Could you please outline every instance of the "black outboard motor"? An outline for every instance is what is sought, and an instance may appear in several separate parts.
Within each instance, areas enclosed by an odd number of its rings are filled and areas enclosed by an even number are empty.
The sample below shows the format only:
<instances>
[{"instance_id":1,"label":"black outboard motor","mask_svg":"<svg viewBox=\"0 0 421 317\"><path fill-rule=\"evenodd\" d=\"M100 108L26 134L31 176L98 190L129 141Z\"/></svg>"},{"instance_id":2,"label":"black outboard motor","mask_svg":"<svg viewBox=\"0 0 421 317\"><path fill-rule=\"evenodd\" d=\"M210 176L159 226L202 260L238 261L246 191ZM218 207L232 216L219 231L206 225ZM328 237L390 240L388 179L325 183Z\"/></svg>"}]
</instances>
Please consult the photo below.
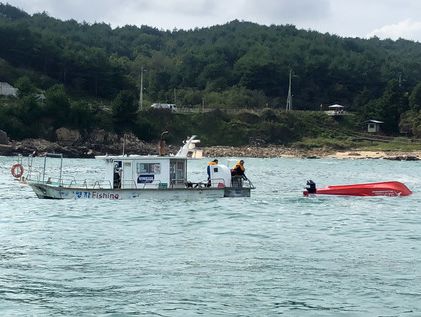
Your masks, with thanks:
<instances>
[{"instance_id":1,"label":"black outboard motor","mask_svg":"<svg viewBox=\"0 0 421 317\"><path fill-rule=\"evenodd\" d=\"M306 189L309 194L313 194L316 193L317 189L316 190L316 185L312 180L308 180L306 184L307 184L307 185Z\"/></svg>"}]
</instances>

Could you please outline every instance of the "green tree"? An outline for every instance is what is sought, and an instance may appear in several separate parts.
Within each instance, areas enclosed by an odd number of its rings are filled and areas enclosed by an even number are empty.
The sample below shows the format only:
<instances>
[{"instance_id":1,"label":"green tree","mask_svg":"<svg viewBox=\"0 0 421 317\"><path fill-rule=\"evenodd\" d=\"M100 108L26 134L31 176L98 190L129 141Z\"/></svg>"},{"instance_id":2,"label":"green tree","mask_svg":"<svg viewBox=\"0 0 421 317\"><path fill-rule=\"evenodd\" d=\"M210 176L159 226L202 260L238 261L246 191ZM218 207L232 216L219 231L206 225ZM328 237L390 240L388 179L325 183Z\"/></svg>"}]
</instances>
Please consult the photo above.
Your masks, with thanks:
<instances>
[{"instance_id":1,"label":"green tree","mask_svg":"<svg viewBox=\"0 0 421 317\"><path fill-rule=\"evenodd\" d=\"M25 125L30 126L37 122L42 118L43 112L41 107L34 96L25 96L20 99L18 103L18 107L16 109L16 114L21 120Z\"/></svg>"},{"instance_id":2,"label":"green tree","mask_svg":"<svg viewBox=\"0 0 421 317\"><path fill-rule=\"evenodd\" d=\"M74 128L81 130L89 130L95 126L95 120L93 111L91 110L91 106L86 102L78 101L71 104L69 119L69 124Z\"/></svg>"},{"instance_id":3,"label":"green tree","mask_svg":"<svg viewBox=\"0 0 421 317\"><path fill-rule=\"evenodd\" d=\"M32 95L36 93L37 91L36 87L33 84L31 80L26 76L22 76L24 77L20 77L15 83L15 87L18 88L18 96L21 97Z\"/></svg>"},{"instance_id":4,"label":"green tree","mask_svg":"<svg viewBox=\"0 0 421 317\"><path fill-rule=\"evenodd\" d=\"M417 110L415 111L421 110L421 82L419 82L414 88L411 93L409 97L409 107L413 110Z\"/></svg>"},{"instance_id":5,"label":"green tree","mask_svg":"<svg viewBox=\"0 0 421 317\"><path fill-rule=\"evenodd\" d=\"M69 120L68 122L71 107L71 103L64 89L64 85L56 85L46 90L46 99L45 106L46 116L52 119L53 128L57 128L69 125Z\"/></svg>"},{"instance_id":6,"label":"green tree","mask_svg":"<svg viewBox=\"0 0 421 317\"><path fill-rule=\"evenodd\" d=\"M408 102L397 80L389 81L388 85L381 99L381 115L384 122L384 131L391 133L395 133L399 132L399 123L401 115L408 109Z\"/></svg>"},{"instance_id":7,"label":"green tree","mask_svg":"<svg viewBox=\"0 0 421 317\"><path fill-rule=\"evenodd\" d=\"M136 101L135 95L130 91L121 91L114 100L112 104L112 112L114 127L117 132L121 132L133 128L134 124L136 120L136 115L138 108Z\"/></svg>"}]
</instances>

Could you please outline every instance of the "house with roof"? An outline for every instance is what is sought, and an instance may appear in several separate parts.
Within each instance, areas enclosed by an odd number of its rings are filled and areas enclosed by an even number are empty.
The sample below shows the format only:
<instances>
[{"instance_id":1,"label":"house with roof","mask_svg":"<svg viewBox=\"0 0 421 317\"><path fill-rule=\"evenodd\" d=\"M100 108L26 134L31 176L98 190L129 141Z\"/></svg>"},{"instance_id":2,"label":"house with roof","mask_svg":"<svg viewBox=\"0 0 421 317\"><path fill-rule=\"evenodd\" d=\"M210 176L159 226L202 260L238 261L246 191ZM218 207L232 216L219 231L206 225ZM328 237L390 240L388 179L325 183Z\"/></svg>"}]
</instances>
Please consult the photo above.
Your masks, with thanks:
<instances>
[{"instance_id":1,"label":"house with roof","mask_svg":"<svg viewBox=\"0 0 421 317\"><path fill-rule=\"evenodd\" d=\"M0 82L0 96L6 96L17 97L18 89L9 84L10 83L4 82Z\"/></svg>"},{"instance_id":2,"label":"house with roof","mask_svg":"<svg viewBox=\"0 0 421 317\"><path fill-rule=\"evenodd\" d=\"M367 125L367 132L370 133L376 133L380 132L380 125L384 123L384 122L377 120L370 119L365 122Z\"/></svg>"}]
</instances>

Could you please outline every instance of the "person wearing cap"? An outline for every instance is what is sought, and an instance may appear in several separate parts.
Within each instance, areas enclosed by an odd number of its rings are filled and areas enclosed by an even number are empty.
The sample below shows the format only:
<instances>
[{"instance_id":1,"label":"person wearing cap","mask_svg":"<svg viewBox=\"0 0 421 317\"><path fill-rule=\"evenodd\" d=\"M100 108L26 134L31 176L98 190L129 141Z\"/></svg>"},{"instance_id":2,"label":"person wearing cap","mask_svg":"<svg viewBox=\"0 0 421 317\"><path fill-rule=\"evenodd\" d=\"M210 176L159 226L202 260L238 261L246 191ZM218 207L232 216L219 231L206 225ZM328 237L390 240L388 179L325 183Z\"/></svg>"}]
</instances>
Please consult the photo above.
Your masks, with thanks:
<instances>
[{"instance_id":1,"label":"person wearing cap","mask_svg":"<svg viewBox=\"0 0 421 317\"><path fill-rule=\"evenodd\" d=\"M207 169L208 181L208 187L212 186L211 185L211 169L210 171L211 166L219 165L218 164L218 160L216 159L213 160L208 163Z\"/></svg>"}]
</instances>

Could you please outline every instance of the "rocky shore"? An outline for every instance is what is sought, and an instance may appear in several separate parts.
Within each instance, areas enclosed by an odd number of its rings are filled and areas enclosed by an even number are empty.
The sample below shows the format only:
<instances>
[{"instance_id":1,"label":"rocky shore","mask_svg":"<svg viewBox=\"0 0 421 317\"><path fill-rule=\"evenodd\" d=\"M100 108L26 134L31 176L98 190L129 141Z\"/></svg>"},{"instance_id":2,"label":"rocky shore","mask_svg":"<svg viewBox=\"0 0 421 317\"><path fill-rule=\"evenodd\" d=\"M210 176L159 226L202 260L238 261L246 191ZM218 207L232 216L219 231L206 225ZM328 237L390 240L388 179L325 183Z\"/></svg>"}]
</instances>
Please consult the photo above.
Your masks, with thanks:
<instances>
[{"instance_id":1,"label":"rocky shore","mask_svg":"<svg viewBox=\"0 0 421 317\"><path fill-rule=\"evenodd\" d=\"M143 155L152 154L158 154L158 145L154 143L145 143L133 135L128 135L122 137L102 131L97 131L88 138L82 141L79 137L61 137L56 143L41 139L27 139L20 141L13 141L6 144L0 144L0 155L5 156L15 156L20 154L26 156L32 154L42 155L44 153L60 153L69 158L92 158L96 155L118 155L123 153L123 146L125 154L138 154ZM202 147L204 157L256 157L265 158L290 157L308 159L328 158L343 159L377 159L400 160L412 161L421 159L421 151L411 152L360 151L359 150L337 151L327 148L321 148L309 150L297 148L274 145L269 145L265 146L243 146L239 147L223 146ZM166 148L168 154L175 154L179 149L181 145L168 145Z\"/></svg>"},{"instance_id":2,"label":"rocky shore","mask_svg":"<svg viewBox=\"0 0 421 317\"><path fill-rule=\"evenodd\" d=\"M7 156L11 156L22 155L26 156L32 154L41 155L45 153L60 153L69 158L90 158L96 155L115 154L123 154L123 148L122 143L117 145L103 144L74 144L70 145L62 144L41 139L26 139L22 141L13 142L8 145L0 145L0 155ZM135 153L142 154L155 153L156 149L151 144L143 143L142 142L135 145L131 144L127 144L125 150L126 153Z\"/></svg>"},{"instance_id":3,"label":"rocky shore","mask_svg":"<svg viewBox=\"0 0 421 317\"><path fill-rule=\"evenodd\" d=\"M317 159L324 158L347 159L377 159L398 160L413 161L421 159L421 151L411 152L360 151L356 150L344 151L336 151L324 148L309 150L305 150L280 146L268 146L262 147L244 146L240 147L218 146L201 148L205 157L248 157L271 158L283 157L290 158ZM5 156L15 156L20 154L26 156L35 153L38 155L45 153L62 153L65 157L72 158L92 158L96 155L102 155L111 154L118 155L123 153L123 140L115 144L85 144L69 145L61 144L40 139L27 139L19 142L14 142L8 145L0 145L0 155ZM125 154L139 154L143 155L152 154L158 154L158 148L156 144L146 143L138 140L128 139L125 145ZM170 145L166 147L168 153L175 154L178 150L180 146Z\"/></svg>"},{"instance_id":4,"label":"rocky shore","mask_svg":"<svg viewBox=\"0 0 421 317\"><path fill-rule=\"evenodd\" d=\"M20 141L12 141L7 144L0 144L0 155L5 156L11 156L22 155L26 156L32 154L41 155L45 153L61 153L64 157L71 158L92 158L97 155L119 155L123 153L128 154L138 154L142 155L153 154L158 154L158 148L157 144L146 143L131 134L121 137L114 134L102 131L98 131L88 138L83 140L79 137L75 138L62 138L54 142L42 139L27 139ZM178 151L179 147L167 146L168 153L173 153Z\"/></svg>"}]
</instances>

